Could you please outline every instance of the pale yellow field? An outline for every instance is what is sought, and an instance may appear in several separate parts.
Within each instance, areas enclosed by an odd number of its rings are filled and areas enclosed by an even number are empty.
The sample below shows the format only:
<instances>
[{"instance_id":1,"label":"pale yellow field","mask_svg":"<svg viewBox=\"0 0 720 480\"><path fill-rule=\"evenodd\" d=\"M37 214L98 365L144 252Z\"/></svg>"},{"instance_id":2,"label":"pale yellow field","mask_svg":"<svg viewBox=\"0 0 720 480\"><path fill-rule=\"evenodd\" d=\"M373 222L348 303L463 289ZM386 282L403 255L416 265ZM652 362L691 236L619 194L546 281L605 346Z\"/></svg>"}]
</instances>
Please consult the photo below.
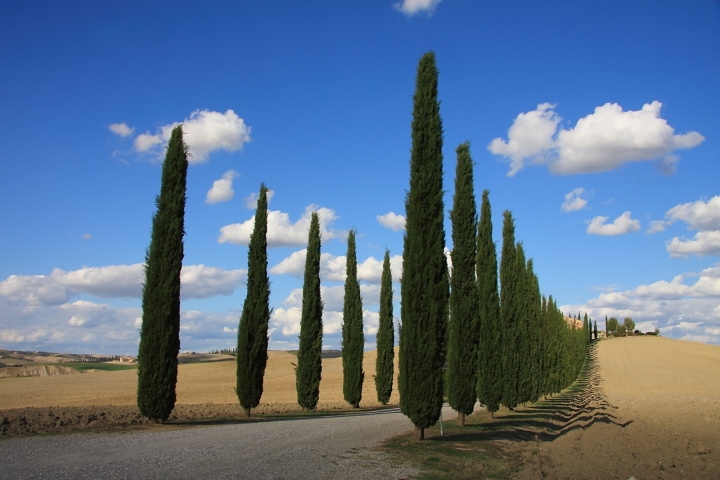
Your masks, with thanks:
<instances>
[{"instance_id":1,"label":"pale yellow field","mask_svg":"<svg viewBox=\"0 0 720 480\"><path fill-rule=\"evenodd\" d=\"M0 379L0 410L27 407L50 407L130 405L136 405L137 370L125 370L113 372L98 372L76 375L12 378ZM212 363L180 364L179 369L177 391L177 404L238 404L235 392L235 361ZM263 396L258 410L267 409L277 411L297 409L294 368L292 364L298 362L296 357L284 351L270 351L265 375ZM340 358L323 359L323 367L319 408L347 408L348 404L344 402L342 392L342 364ZM373 376L375 372L376 351L365 352L364 361L365 377L361 407L378 405ZM393 386L393 394L389 403L396 404L399 400L396 380ZM398 371L396 355L395 376Z\"/></svg>"}]
</instances>

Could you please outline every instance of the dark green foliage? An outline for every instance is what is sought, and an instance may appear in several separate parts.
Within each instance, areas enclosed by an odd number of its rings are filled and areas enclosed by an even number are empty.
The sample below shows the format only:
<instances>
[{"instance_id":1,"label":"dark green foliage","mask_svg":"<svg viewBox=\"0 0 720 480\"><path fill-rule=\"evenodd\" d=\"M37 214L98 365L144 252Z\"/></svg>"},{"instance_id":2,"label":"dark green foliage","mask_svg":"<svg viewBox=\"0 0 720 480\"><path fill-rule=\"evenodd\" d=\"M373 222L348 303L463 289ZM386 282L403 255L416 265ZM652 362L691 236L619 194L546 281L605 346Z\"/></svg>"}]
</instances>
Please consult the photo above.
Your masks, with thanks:
<instances>
[{"instance_id":1,"label":"dark green foliage","mask_svg":"<svg viewBox=\"0 0 720 480\"><path fill-rule=\"evenodd\" d=\"M500 266L500 309L503 332L503 394L501 402L509 408L514 408L517 404L519 366L518 347L518 317L517 283L518 285L516 258L516 250L514 232L514 223L511 212L504 211L502 256Z\"/></svg>"},{"instance_id":2,"label":"dark green foliage","mask_svg":"<svg viewBox=\"0 0 720 480\"><path fill-rule=\"evenodd\" d=\"M613 317L610 318L610 319L606 321L607 329L608 332L613 332L618 331L619 327L619 323L617 318Z\"/></svg>"},{"instance_id":3,"label":"dark green foliage","mask_svg":"<svg viewBox=\"0 0 720 480\"><path fill-rule=\"evenodd\" d=\"M595 321L594 324L594 339L597 340L598 338L597 321Z\"/></svg>"},{"instance_id":4,"label":"dark green foliage","mask_svg":"<svg viewBox=\"0 0 720 480\"><path fill-rule=\"evenodd\" d=\"M168 418L174 407L176 399L177 359L180 347L180 277L183 255L184 220L186 183L188 163L186 146L183 141L182 126L177 126L172 131L163 165L161 191L156 200L157 210L152 221L151 243L146 253L142 305L143 312L138 359L138 375L137 404L142 415L154 421L163 421Z\"/></svg>"},{"instance_id":5,"label":"dark green foliage","mask_svg":"<svg viewBox=\"0 0 720 480\"><path fill-rule=\"evenodd\" d=\"M498 287L497 259L496 248L492 238L492 229L491 210L488 190L484 190L482 197L481 212L477 238L477 256L476 263L479 304L479 326L480 336L478 348L478 365L477 370L478 382L477 393L480 400L491 413L499 409L503 387L502 342L503 326L501 322Z\"/></svg>"},{"instance_id":6,"label":"dark green foliage","mask_svg":"<svg viewBox=\"0 0 720 480\"><path fill-rule=\"evenodd\" d=\"M388 403L392 392L394 371L394 336L392 276L391 272L389 251L386 250L383 265L381 283L379 317L379 325L377 335L377 353L375 382L378 401L384 405Z\"/></svg>"},{"instance_id":7,"label":"dark green foliage","mask_svg":"<svg viewBox=\"0 0 720 480\"><path fill-rule=\"evenodd\" d=\"M323 307L320 290L320 266L321 244L318 212L312 212L304 275L303 294L298 356L298 361L296 369L296 386L299 405L305 410L312 410L317 406L322 368L321 358L323 327L322 320L322 311Z\"/></svg>"},{"instance_id":8,"label":"dark green foliage","mask_svg":"<svg viewBox=\"0 0 720 480\"><path fill-rule=\"evenodd\" d=\"M542 395L541 388L541 379L543 374L544 352L544 341L542 333L542 303L539 285L539 281L534 271L533 259L529 259L527 263L527 292L528 298L527 302L529 326L528 327L529 357L526 361L529 364L525 367L529 374L529 394L526 401L535 402Z\"/></svg>"},{"instance_id":9,"label":"dark green foliage","mask_svg":"<svg viewBox=\"0 0 720 480\"><path fill-rule=\"evenodd\" d=\"M625 317L623 325L625 326L626 330L631 332L635 330L635 322L629 317Z\"/></svg>"},{"instance_id":10,"label":"dark green foliage","mask_svg":"<svg viewBox=\"0 0 720 480\"><path fill-rule=\"evenodd\" d=\"M357 265L355 235L355 230L350 230L348 237L348 247L346 261L346 277L344 293L344 301L342 335L343 392L345 400L354 407L358 409L362 396L362 387L364 378L363 365L364 339L362 315L362 303L357 275Z\"/></svg>"},{"instance_id":11,"label":"dark green foliage","mask_svg":"<svg viewBox=\"0 0 720 480\"><path fill-rule=\"evenodd\" d=\"M531 389L532 361L531 357L530 306L529 296L530 290L526 259L522 243L518 242L516 246L516 280L515 293L517 329L517 404L530 401Z\"/></svg>"},{"instance_id":12,"label":"dark green foliage","mask_svg":"<svg viewBox=\"0 0 720 480\"><path fill-rule=\"evenodd\" d=\"M250 410L259 404L263 391L263 381L267 360L268 336L268 324L271 312L269 305L270 286L267 271L267 187L262 183L258 198L253 231L250 238L248 256L247 293L239 323L237 351L236 392L241 406L250 414Z\"/></svg>"},{"instance_id":13,"label":"dark green foliage","mask_svg":"<svg viewBox=\"0 0 720 480\"><path fill-rule=\"evenodd\" d=\"M418 68L414 98L410 176L410 187L406 197L406 230L403 254L403 275L401 283L401 316L403 329L400 338L399 386L401 411L416 425L421 438L425 428L434 425L439 418L443 401L443 365L445 361L445 346L449 289L446 259L444 253L445 242L442 179L442 128L437 97L438 75L434 53L430 52L421 57Z\"/></svg>"},{"instance_id":14,"label":"dark green foliage","mask_svg":"<svg viewBox=\"0 0 720 480\"><path fill-rule=\"evenodd\" d=\"M453 409L466 416L473 412L476 396L477 347L479 337L478 324L478 293L476 281L476 236L477 214L473 182L473 167L469 149L469 143L463 143L456 149L457 161L453 209L450 213L452 224L453 249L451 255L453 267L451 281L451 316L448 339L448 367L446 376L448 384L448 400Z\"/></svg>"}]
</instances>

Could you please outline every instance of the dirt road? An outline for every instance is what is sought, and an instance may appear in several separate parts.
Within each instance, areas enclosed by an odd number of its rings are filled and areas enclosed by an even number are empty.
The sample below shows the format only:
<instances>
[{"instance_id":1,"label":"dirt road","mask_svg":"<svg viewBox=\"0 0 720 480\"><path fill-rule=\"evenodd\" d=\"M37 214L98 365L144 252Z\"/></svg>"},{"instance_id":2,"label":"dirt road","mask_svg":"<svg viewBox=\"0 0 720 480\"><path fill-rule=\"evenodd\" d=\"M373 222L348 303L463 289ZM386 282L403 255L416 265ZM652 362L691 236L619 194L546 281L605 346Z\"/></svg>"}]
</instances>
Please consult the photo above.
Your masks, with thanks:
<instances>
[{"instance_id":1,"label":"dirt road","mask_svg":"<svg viewBox=\"0 0 720 480\"><path fill-rule=\"evenodd\" d=\"M0 478L16 479L103 478L181 479L212 478L252 478L295 479L302 478L405 479L418 472L406 467L389 464L384 455L369 449L384 438L405 432L413 426L397 409L365 413L301 419L249 422L227 425L155 432L91 433L55 436L16 438L0 441Z\"/></svg>"}]
</instances>

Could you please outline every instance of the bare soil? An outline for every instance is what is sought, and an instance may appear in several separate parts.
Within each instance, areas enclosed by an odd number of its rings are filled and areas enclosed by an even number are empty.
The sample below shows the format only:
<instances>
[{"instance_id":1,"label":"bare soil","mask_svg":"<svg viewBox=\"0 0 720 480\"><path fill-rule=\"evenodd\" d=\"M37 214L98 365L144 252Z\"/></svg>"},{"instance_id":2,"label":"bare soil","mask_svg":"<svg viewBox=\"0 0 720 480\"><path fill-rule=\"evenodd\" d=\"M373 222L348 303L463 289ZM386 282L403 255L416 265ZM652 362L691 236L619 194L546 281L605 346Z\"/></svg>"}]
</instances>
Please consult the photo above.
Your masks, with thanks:
<instances>
[{"instance_id":1,"label":"bare soil","mask_svg":"<svg viewBox=\"0 0 720 480\"><path fill-rule=\"evenodd\" d=\"M720 478L720 347L657 337L628 337L602 340L597 347L597 368L580 395L569 405L571 415L555 419L557 434L544 439L542 433L523 445L526 466L517 479L629 479L701 479ZM552 427L544 433L552 433Z\"/></svg>"},{"instance_id":2,"label":"bare soil","mask_svg":"<svg viewBox=\"0 0 720 480\"><path fill-rule=\"evenodd\" d=\"M99 371L77 375L67 375L0 378L0 437L141 426L145 424L136 407L137 370ZM244 419L244 412L240 407L234 390L236 365L234 361L196 363L181 363L178 370L177 403L168 423L178 425L193 423ZM253 417L300 412L296 397L294 365L297 361L296 356L283 351L270 351L268 356L263 395L260 405L252 411ZM342 394L342 366L340 358L324 358L318 411L338 411L352 408L344 400ZM366 352L364 360L365 378L361 408L379 408L373 377L375 370L376 352ZM399 398L395 390L389 404L398 404Z\"/></svg>"}]
</instances>

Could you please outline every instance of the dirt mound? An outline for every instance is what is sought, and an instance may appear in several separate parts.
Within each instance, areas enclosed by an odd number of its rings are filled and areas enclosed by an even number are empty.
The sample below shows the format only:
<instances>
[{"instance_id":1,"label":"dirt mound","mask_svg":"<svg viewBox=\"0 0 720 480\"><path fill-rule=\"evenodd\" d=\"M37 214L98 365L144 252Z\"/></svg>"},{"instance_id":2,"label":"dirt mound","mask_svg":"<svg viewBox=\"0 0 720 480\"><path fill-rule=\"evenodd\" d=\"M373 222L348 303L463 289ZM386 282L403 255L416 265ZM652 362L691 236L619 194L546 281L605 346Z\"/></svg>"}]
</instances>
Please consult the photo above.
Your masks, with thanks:
<instances>
[{"instance_id":1,"label":"dirt mound","mask_svg":"<svg viewBox=\"0 0 720 480\"><path fill-rule=\"evenodd\" d=\"M25 365L27 366L15 367L8 367L0 368L0 378L15 377L41 377L76 374L83 373L70 367L39 365Z\"/></svg>"}]
</instances>

